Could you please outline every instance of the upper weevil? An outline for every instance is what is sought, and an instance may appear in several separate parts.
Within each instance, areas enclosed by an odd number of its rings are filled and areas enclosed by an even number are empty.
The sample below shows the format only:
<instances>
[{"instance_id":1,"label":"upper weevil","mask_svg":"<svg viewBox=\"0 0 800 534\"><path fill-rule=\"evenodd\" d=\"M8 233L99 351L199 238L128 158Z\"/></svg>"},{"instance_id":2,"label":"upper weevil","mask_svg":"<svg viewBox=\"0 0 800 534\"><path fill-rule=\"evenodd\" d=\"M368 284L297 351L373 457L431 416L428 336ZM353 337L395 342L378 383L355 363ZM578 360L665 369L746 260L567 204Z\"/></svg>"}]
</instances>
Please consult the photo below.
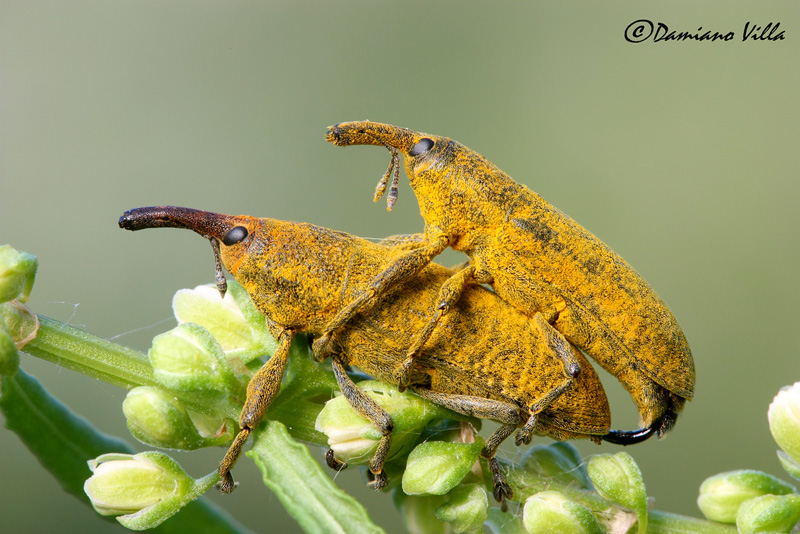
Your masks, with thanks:
<instances>
[{"instance_id":1,"label":"upper weevil","mask_svg":"<svg viewBox=\"0 0 800 534\"><path fill-rule=\"evenodd\" d=\"M391 165L377 187L375 201L384 193L390 177L394 174L388 198L390 210L396 200L400 153L404 155L406 173L417 196L426 231L420 243L375 280L372 292L350 306L331 325L340 328L359 307L380 296L382 289L408 277L449 246L468 255L470 262L449 286L450 291L408 355L404 368L411 369L415 354L466 283L489 283L504 300L530 316L540 311L548 322L620 380L633 398L646 431L621 437L618 442L625 444L645 439L654 433L662 435L670 430L684 404L693 397L695 375L694 364L686 338L670 310L638 273L598 238L525 186L519 184L478 153L453 140L381 123L362 121L337 124L328 128L326 140L340 146L364 144L387 147L392 154Z\"/></svg>"}]
</instances>

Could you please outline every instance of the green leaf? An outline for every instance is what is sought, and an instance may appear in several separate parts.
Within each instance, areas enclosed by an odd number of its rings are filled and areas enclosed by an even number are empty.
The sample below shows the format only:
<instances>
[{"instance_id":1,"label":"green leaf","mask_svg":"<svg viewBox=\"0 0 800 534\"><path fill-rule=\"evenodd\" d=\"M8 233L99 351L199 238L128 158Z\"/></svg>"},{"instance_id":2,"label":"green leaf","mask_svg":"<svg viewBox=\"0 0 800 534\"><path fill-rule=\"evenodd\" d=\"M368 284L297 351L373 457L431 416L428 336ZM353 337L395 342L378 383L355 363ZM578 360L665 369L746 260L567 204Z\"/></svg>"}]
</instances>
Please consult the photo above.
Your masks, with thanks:
<instances>
[{"instance_id":1,"label":"green leaf","mask_svg":"<svg viewBox=\"0 0 800 534\"><path fill-rule=\"evenodd\" d=\"M3 377L0 381L0 407L6 419L6 426L17 434L28 448L53 475L67 492L73 495L90 507L90 502L82 487L91 474L87 461L103 454L114 452L134 452L124 441L99 433L84 419L76 415L46 391L37 380L21 370L13 377ZM204 532L224 533L248 532L238 525L212 504L204 501L193 501L177 515L161 525L153 532L166 533L190 532L200 534Z\"/></svg>"},{"instance_id":2,"label":"green leaf","mask_svg":"<svg viewBox=\"0 0 800 534\"><path fill-rule=\"evenodd\" d=\"M36 457L56 478L67 492L79 498L88 505L89 501L83 490L83 484L92 474L87 464L88 460L108 452L133 452L126 443L98 432L84 419L74 414L65 406L47 392L35 378L21 370L13 377L4 377L0 389L0 406L6 418L6 426L15 432Z\"/></svg>"},{"instance_id":3,"label":"green leaf","mask_svg":"<svg viewBox=\"0 0 800 534\"><path fill-rule=\"evenodd\" d=\"M383 533L382 529L373 523L362 505L335 485L318 462L314 460L306 447L292 439L284 425L276 421L267 420L255 433L253 447L246 455L254 459L262 472L265 485L274 491L286 509L306 532L324 534L338 533L342 534Z\"/></svg>"}]
</instances>

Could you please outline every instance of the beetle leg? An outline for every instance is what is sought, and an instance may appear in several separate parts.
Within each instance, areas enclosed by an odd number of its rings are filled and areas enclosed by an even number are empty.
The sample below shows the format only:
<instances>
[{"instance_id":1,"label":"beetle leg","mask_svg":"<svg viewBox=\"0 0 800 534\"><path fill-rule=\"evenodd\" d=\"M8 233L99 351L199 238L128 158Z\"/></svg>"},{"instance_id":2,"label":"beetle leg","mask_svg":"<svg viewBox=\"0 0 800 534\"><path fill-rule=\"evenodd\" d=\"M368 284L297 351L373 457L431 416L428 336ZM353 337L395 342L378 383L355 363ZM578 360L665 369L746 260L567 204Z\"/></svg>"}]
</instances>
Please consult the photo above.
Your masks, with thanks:
<instances>
[{"instance_id":1,"label":"beetle leg","mask_svg":"<svg viewBox=\"0 0 800 534\"><path fill-rule=\"evenodd\" d=\"M436 256L449 246L449 237L442 235L433 243L423 243L420 247L413 249L399 257L371 281L370 285L345 307L341 309L326 327L324 334L314 342L314 352L322 352L326 345L330 343L332 333L342 327L358 313L364 312L374 306L382 295L395 285L415 275L421 270Z\"/></svg>"},{"instance_id":2,"label":"beetle leg","mask_svg":"<svg viewBox=\"0 0 800 534\"><path fill-rule=\"evenodd\" d=\"M357 387L347 374L344 366L336 356L332 356L331 360L334 373L341 390L351 406L357 413L377 426L382 435L376 451L369 464L369 469L374 478L370 484L377 490L382 489L387 485L388 480L383 470L383 466L391 445L392 432L394 424L388 413L384 410L370 397Z\"/></svg>"},{"instance_id":3,"label":"beetle leg","mask_svg":"<svg viewBox=\"0 0 800 534\"><path fill-rule=\"evenodd\" d=\"M565 375L569 378L573 379L580 373L580 366L573 352L572 347L562 334L549 323L544 318L541 313L536 313L533 317L534 322L545 337L545 341L552 350L555 355L562 363Z\"/></svg>"},{"instance_id":4,"label":"beetle leg","mask_svg":"<svg viewBox=\"0 0 800 534\"><path fill-rule=\"evenodd\" d=\"M495 456L498 447L512 433L521 420L520 408L512 403L468 395L448 394L440 393L424 388L412 386L413 391L424 398L459 413L484 419L490 419L504 423L487 440L481 452L481 456L487 459L492 475L494 498L506 509L506 499L513 499L513 491L506 481L505 477Z\"/></svg>"},{"instance_id":5,"label":"beetle leg","mask_svg":"<svg viewBox=\"0 0 800 534\"><path fill-rule=\"evenodd\" d=\"M502 472L498 461L496 457L496 451L499 446L513 431L516 427L516 424L507 424L498 428L489 438L485 444L483 449L480 454L488 460L489 467L492 473L493 489L493 495L496 501L500 503L503 511L507 510L507 500L513 498L513 490L507 482L505 476Z\"/></svg>"},{"instance_id":6,"label":"beetle leg","mask_svg":"<svg viewBox=\"0 0 800 534\"><path fill-rule=\"evenodd\" d=\"M290 329L284 329L278 339L279 343L274 355L257 371L248 384L246 400L240 418L239 425L241 429L219 465L218 472L222 480L218 486L223 493L231 493L234 488L234 482L230 472L241 453L242 449L250 434L260 423L267 409L278 393L288 359L289 351L294 334Z\"/></svg>"},{"instance_id":7,"label":"beetle leg","mask_svg":"<svg viewBox=\"0 0 800 534\"><path fill-rule=\"evenodd\" d=\"M437 404L459 413L470 416L483 419L491 419L503 423L518 424L522 419L520 415L521 408L509 402L496 400L470 395L440 393L429 389L417 386L409 386L412 390L420 396Z\"/></svg>"},{"instance_id":8,"label":"beetle leg","mask_svg":"<svg viewBox=\"0 0 800 534\"><path fill-rule=\"evenodd\" d=\"M408 385L410 373L414 360L441 320L458 300L467 284L474 280L475 266L469 265L446 280L439 290L438 299L439 303L434 314L419 334L408 350L405 358L395 372L400 391L404 390Z\"/></svg>"},{"instance_id":9,"label":"beetle leg","mask_svg":"<svg viewBox=\"0 0 800 534\"><path fill-rule=\"evenodd\" d=\"M537 313L533 316L533 320L545 337L545 341L555 356L561 361L566 378L558 385L551 389L529 407L530 417L523 427L518 431L515 437L515 442L517 446L530 443L536 426L537 416L561 395L571 387L580 371L580 366L571 346L566 340L563 335L545 320L541 313Z\"/></svg>"},{"instance_id":10,"label":"beetle leg","mask_svg":"<svg viewBox=\"0 0 800 534\"><path fill-rule=\"evenodd\" d=\"M534 403L530 408L530 416L526 423L517 433L515 437L515 444L518 446L525 444L526 445L530 443L536 426L538 415L562 394L572 386L574 379L570 377L564 380L561 384L552 388L543 396Z\"/></svg>"},{"instance_id":11,"label":"beetle leg","mask_svg":"<svg viewBox=\"0 0 800 534\"><path fill-rule=\"evenodd\" d=\"M344 469L348 466L346 462L343 462L335 457L334 451L330 448L326 453L325 457L326 463L329 468L338 472Z\"/></svg>"}]
</instances>

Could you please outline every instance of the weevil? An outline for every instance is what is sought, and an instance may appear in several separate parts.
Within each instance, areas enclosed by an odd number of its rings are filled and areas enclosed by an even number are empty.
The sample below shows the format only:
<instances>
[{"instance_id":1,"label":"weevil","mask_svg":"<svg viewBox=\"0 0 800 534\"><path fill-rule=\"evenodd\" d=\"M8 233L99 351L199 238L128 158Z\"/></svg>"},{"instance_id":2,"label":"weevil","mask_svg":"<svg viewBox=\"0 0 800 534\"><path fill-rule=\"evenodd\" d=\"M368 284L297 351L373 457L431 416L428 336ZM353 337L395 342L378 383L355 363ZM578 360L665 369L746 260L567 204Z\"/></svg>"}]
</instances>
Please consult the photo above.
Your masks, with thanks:
<instances>
[{"instance_id":1,"label":"weevil","mask_svg":"<svg viewBox=\"0 0 800 534\"><path fill-rule=\"evenodd\" d=\"M389 148L392 163L376 189L375 201L384 193L390 177L394 174L388 197L389 210L397 199L400 152L404 156L405 170L418 201L425 228L417 247L391 265L370 284L371 290L341 312L331 325L333 329L342 327L353 313L377 299L386 288L408 278L449 246L468 255L469 263L448 286L439 307L410 350L402 367L406 372L415 365L416 355L466 284L490 284L501 298L528 316L540 313L563 335L620 380L636 404L644 430L609 437L608 441L624 444L639 442L655 434L662 436L672 428L686 401L693 398L695 375L693 359L686 338L672 313L645 280L624 260L582 226L524 186L514 180L481 155L451 139L369 121L339 123L328 128L326 140L339 146L372 145ZM324 346L330 333L326 333L317 343Z\"/></svg>"},{"instance_id":2,"label":"weevil","mask_svg":"<svg viewBox=\"0 0 800 534\"><path fill-rule=\"evenodd\" d=\"M607 399L599 378L589 363L559 332L543 321L531 320L502 301L494 292L476 285L463 291L461 297L419 354L409 374L408 387L421 396L460 413L498 421L502 424L488 439L481 454L489 461L496 499L501 502L513 495L494 455L500 443L517 429L516 444L529 443L534 434L560 439L587 438L597 441L609 434L610 414ZM120 227L130 230L160 227L190 228L211 241L214 252L219 293L225 293L224 266L246 290L279 342L276 352L250 380L237 435L219 467L223 492L233 490L231 471L251 431L256 428L279 389L293 336L303 333L320 336L344 304L363 291L366 284L407 250L409 239L397 238L381 244L310 224L244 216L232 216L178 207L150 207L126 211L119 220ZM319 360L329 357L339 386L354 410L378 427L383 435L369 466L375 488L382 488L388 483L382 467L390 446L393 424L390 416L352 382L345 370L350 364L378 379L391 382L419 330L437 306L441 286L453 277L453 270L431 263L366 313L356 314L346 328L338 329L323 352L314 355ZM329 452L329 466L339 465Z\"/></svg>"}]
</instances>

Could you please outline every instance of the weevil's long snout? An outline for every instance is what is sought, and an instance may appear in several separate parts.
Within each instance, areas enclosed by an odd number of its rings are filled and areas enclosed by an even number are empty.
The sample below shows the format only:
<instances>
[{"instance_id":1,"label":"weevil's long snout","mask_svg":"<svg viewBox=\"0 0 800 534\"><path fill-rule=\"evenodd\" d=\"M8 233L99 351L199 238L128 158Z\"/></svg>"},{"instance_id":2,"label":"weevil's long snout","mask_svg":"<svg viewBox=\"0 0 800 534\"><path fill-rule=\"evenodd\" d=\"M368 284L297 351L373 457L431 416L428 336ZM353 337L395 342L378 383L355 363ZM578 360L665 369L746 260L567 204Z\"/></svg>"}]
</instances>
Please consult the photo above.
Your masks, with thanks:
<instances>
[{"instance_id":1,"label":"weevil's long snout","mask_svg":"<svg viewBox=\"0 0 800 534\"><path fill-rule=\"evenodd\" d=\"M126 211L120 218L118 223L121 228L134 231L143 229L165 227L190 229L209 239L214 253L216 280L217 287L221 297L225 296L227 289L227 283L222 268L222 260L220 254L219 243L232 244L230 240L231 234L235 234L234 238L237 242L247 235L247 231L241 232L244 217L237 217L188 208L168 206L138 208ZM238 225L238 229L233 231Z\"/></svg>"},{"instance_id":2,"label":"weevil's long snout","mask_svg":"<svg viewBox=\"0 0 800 534\"><path fill-rule=\"evenodd\" d=\"M121 228L134 231L144 229L165 227L190 229L206 237L212 237L222 241L227 233L237 225L237 217L188 208L169 206L158 206L156 207L143 207L126 211L119 219L119 224Z\"/></svg>"},{"instance_id":3,"label":"weevil's long snout","mask_svg":"<svg viewBox=\"0 0 800 534\"><path fill-rule=\"evenodd\" d=\"M326 140L339 146L362 145L373 145L396 149L405 153L415 144L416 140L422 134L408 129L386 124L369 121L356 121L339 123L328 128L326 135Z\"/></svg>"}]
</instances>

